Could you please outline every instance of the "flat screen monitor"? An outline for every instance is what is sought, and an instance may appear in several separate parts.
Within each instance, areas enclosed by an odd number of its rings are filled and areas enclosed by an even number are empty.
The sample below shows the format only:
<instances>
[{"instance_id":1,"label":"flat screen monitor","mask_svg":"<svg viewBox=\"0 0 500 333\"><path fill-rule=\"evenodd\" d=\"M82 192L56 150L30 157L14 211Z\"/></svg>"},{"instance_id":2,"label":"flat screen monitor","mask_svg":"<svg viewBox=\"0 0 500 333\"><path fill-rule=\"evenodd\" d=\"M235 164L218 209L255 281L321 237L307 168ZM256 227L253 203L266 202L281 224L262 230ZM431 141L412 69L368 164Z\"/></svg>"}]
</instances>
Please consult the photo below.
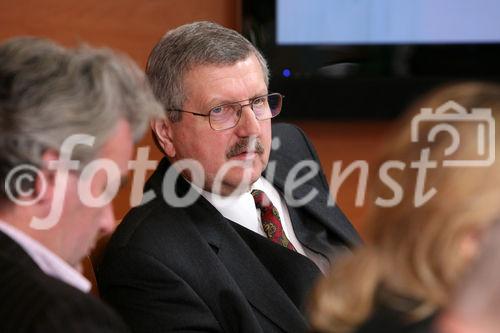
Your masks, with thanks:
<instances>
[{"instance_id":1,"label":"flat screen monitor","mask_svg":"<svg viewBox=\"0 0 500 333\"><path fill-rule=\"evenodd\" d=\"M429 44L500 43L500 1L496 0L276 0L276 37L278 45L332 45Z\"/></svg>"},{"instance_id":2,"label":"flat screen monitor","mask_svg":"<svg viewBox=\"0 0 500 333\"><path fill-rule=\"evenodd\" d=\"M500 0L241 0L243 12L243 32L264 54L268 60L271 71L271 90L279 91L287 95L284 117L301 118L383 118L395 116L413 99L437 85L454 81L477 79L500 82Z\"/></svg>"}]
</instances>

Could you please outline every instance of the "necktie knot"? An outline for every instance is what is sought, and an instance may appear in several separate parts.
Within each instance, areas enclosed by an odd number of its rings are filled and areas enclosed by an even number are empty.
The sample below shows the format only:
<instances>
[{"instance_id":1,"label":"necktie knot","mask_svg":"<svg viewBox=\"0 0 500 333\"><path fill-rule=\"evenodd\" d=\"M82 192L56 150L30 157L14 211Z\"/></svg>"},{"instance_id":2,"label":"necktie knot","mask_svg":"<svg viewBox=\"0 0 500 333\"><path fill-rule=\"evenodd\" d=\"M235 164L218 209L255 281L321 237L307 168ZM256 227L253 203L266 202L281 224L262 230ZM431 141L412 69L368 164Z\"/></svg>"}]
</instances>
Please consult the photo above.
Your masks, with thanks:
<instances>
[{"instance_id":1,"label":"necktie knot","mask_svg":"<svg viewBox=\"0 0 500 333\"><path fill-rule=\"evenodd\" d=\"M263 191L259 190L252 190L252 192L251 193L254 199L256 207L259 209L266 208L272 205L269 199L265 193Z\"/></svg>"},{"instance_id":2,"label":"necktie knot","mask_svg":"<svg viewBox=\"0 0 500 333\"><path fill-rule=\"evenodd\" d=\"M252 190L251 195L252 193L255 202L256 208L260 209L261 213L261 221L264 231L269 239L295 252L295 248L285 235L278 212L267 196L263 191L259 190Z\"/></svg>"}]
</instances>

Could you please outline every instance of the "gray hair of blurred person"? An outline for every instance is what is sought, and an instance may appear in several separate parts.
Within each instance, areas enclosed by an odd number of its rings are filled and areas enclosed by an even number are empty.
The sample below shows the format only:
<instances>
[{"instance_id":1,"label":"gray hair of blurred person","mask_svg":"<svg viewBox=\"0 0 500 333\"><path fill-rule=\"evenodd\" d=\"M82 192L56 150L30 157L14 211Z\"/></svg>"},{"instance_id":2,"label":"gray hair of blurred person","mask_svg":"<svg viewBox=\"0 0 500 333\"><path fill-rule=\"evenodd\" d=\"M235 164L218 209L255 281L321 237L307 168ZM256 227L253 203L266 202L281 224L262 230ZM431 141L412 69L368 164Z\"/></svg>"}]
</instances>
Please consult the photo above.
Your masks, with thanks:
<instances>
[{"instance_id":1,"label":"gray hair of blurred person","mask_svg":"<svg viewBox=\"0 0 500 333\"><path fill-rule=\"evenodd\" d=\"M135 142L142 138L151 118L163 116L163 109L156 100L144 75L130 58L107 49L96 49L84 46L74 49L67 49L48 40L34 37L17 37L0 44L0 178L1 184L0 199L6 196L4 184L8 173L16 166L24 164L42 168L42 154L49 149L59 150L65 139L74 134L86 134L95 137L94 146L77 145L72 154L72 159L87 163L97 155L101 146L112 134L119 120L124 119L129 123Z\"/></svg>"},{"instance_id":2,"label":"gray hair of blurred person","mask_svg":"<svg viewBox=\"0 0 500 333\"><path fill-rule=\"evenodd\" d=\"M155 94L166 110L181 109L187 97L185 88L183 84L185 74L196 66L205 65L214 65L229 66L246 59L252 54L256 56L261 66L266 85L269 83L269 72L266 60L256 47L239 33L212 22L202 21L183 25L166 33L153 49L148 60L146 72ZM180 113L175 111L167 111L168 117L172 122L180 120Z\"/></svg>"}]
</instances>

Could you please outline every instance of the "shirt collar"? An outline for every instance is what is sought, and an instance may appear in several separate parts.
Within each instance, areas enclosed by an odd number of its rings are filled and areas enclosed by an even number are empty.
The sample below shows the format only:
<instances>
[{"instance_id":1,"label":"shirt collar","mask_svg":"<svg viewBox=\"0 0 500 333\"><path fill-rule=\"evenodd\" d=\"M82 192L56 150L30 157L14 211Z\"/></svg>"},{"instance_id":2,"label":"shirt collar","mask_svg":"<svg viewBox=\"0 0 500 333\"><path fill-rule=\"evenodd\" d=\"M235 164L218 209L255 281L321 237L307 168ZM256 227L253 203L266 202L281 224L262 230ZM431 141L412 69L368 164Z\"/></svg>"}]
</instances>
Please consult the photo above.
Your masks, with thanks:
<instances>
[{"instance_id":1,"label":"shirt collar","mask_svg":"<svg viewBox=\"0 0 500 333\"><path fill-rule=\"evenodd\" d=\"M258 178L252 185L249 191L241 193L228 196L222 196L218 194L206 191L198 186L191 182L190 183L193 188L205 198L214 206L217 208L222 208L230 206L240 201L244 197L250 195L251 191L255 189L264 190L264 186L262 178Z\"/></svg>"}]
</instances>

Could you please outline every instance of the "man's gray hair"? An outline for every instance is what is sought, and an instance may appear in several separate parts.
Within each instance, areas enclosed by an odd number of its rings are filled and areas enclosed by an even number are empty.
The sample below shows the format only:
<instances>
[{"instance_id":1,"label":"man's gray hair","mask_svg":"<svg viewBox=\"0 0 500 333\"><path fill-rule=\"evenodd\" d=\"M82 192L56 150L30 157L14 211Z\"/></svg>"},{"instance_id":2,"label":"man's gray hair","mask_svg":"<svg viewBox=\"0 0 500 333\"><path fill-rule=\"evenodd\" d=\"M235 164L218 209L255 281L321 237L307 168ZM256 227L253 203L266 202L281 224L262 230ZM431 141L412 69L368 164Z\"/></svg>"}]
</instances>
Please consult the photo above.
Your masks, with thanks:
<instances>
[{"instance_id":1,"label":"man's gray hair","mask_svg":"<svg viewBox=\"0 0 500 333\"><path fill-rule=\"evenodd\" d=\"M42 168L41 156L46 150L52 149L58 152L65 139L74 134L86 134L95 137L94 146L76 145L72 158L80 161L84 164L96 156L101 146L113 133L119 120L124 119L129 123L135 140L139 140L147 129L150 119L154 117L162 117L164 113L162 108L155 98L144 75L130 59L123 55L115 53L108 49L95 49L84 46L74 49L67 49L48 40L32 37L19 37L0 43L0 199L5 196L5 182L7 174L16 166L24 164Z\"/></svg>"},{"instance_id":2,"label":"man's gray hair","mask_svg":"<svg viewBox=\"0 0 500 333\"><path fill-rule=\"evenodd\" d=\"M186 99L186 93L183 85L185 74L195 66L204 65L232 65L247 58L252 54L256 56L262 68L266 85L268 85L269 73L266 60L256 47L236 31L232 30L211 22L202 21L184 25L170 31L159 41L150 54L147 65L146 72L156 96L163 105L171 121L178 121L181 113L167 110L181 109Z\"/></svg>"}]
</instances>

